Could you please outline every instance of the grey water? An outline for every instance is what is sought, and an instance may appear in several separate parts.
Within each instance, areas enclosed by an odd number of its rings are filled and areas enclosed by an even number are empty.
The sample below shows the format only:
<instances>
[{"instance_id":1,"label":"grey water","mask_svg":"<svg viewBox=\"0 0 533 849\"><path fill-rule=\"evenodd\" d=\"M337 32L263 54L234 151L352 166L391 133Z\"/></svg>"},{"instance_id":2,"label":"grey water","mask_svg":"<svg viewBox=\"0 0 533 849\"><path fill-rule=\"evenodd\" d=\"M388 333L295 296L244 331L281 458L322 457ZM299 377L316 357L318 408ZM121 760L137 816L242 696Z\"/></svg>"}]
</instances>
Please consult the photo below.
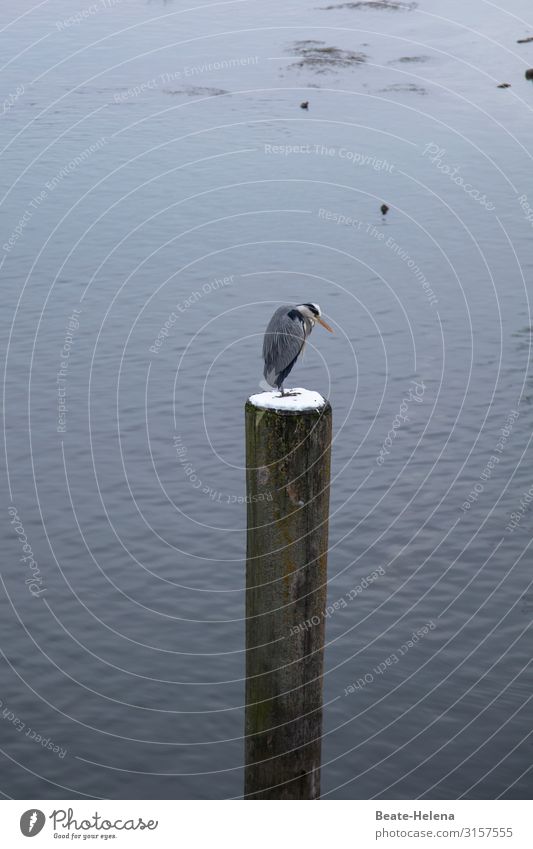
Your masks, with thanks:
<instances>
[{"instance_id":1,"label":"grey water","mask_svg":"<svg viewBox=\"0 0 533 849\"><path fill-rule=\"evenodd\" d=\"M533 60L533 17L527 0L509 0L505 9L484 0L344 3L325 0L190 2L151 0L23 0L0 6L2 84L0 240L3 372L0 751L2 795L14 798L239 798L243 791L245 493L243 407L247 396L260 390L262 331L279 303L318 302L336 335L316 329L290 380L330 398L334 414L327 633L324 686L322 798L528 798L532 763L531 658L532 399L530 294L533 268L533 84L524 77Z\"/></svg>"}]
</instances>

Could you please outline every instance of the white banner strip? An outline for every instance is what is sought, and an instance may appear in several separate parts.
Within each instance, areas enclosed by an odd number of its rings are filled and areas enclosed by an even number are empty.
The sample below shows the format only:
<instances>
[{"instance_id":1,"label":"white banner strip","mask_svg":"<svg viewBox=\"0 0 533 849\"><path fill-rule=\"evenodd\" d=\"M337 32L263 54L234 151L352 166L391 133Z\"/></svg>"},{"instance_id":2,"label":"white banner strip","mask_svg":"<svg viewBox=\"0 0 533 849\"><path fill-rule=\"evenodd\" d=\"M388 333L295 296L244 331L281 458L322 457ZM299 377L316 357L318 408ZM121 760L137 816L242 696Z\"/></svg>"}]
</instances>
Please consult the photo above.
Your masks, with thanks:
<instances>
[{"instance_id":1,"label":"white banner strip","mask_svg":"<svg viewBox=\"0 0 533 849\"><path fill-rule=\"evenodd\" d=\"M67 842L88 845L163 847L198 849L229 845L232 849L272 849L273 844L283 849L320 845L324 847L334 842L352 848L407 846L411 849L430 847L470 846L503 847L510 849L531 849L533 844L528 816L529 803L525 801L352 801L296 802L128 800L124 801L9 801L2 802L0 809L2 845L9 848L29 845L27 839L35 837L35 847L59 846ZM276 811L264 808L265 804L276 806Z\"/></svg>"}]
</instances>

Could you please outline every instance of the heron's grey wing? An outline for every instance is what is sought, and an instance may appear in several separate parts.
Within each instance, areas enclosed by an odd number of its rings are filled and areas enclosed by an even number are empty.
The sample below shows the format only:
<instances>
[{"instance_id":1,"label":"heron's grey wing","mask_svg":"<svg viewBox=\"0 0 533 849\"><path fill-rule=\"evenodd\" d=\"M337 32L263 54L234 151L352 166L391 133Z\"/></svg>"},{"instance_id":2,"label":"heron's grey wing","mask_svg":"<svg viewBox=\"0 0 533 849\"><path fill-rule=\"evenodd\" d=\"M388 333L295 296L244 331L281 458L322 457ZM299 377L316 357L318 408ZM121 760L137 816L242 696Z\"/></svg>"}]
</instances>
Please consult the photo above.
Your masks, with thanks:
<instances>
[{"instance_id":1,"label":"heron's grey wing","mask_svg":"<svg viewBox=\"0 0 533 849\"><path fill-rule=\"evenodd\" d=\"M263 344L264 376L270 385L275 385L275 378L294 361L299 354L305 341L305 334L304 325L293 308L289 306L279 307L273 315L266 329Z\"/></svg>"}]
</instances>

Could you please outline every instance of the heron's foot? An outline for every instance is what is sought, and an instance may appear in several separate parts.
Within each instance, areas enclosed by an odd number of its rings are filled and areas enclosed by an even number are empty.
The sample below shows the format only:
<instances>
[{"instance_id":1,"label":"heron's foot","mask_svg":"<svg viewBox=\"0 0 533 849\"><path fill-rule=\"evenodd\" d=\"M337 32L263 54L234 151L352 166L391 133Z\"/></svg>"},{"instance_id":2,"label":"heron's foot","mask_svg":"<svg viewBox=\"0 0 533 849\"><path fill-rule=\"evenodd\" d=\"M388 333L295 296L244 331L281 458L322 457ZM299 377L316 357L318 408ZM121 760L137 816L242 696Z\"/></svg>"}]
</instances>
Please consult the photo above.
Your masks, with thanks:
<instances>
[{"instance_id":1,"label":"heron's foot","mask_svg":"<svg viewBox=\"0 0 533 849\"><path fill-rule=\"evenodd\" d=\"M279 398L280 397L286 397L297 396L301 394L302 393L297 391L291 390L287 390L285 391L281 391Z\"/></svg>"}]
</instances>

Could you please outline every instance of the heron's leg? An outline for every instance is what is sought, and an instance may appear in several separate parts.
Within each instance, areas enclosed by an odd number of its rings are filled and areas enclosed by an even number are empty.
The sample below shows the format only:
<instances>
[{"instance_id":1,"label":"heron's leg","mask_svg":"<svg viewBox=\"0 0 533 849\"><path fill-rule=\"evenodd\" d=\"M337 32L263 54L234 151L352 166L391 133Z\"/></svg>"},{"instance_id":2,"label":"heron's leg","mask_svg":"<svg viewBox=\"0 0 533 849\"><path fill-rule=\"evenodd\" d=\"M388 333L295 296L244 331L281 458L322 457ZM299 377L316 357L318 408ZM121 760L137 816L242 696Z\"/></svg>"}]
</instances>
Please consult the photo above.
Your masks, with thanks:
<instances>
[{"instance_id":1,"label":"heron's leg","mask_svg":"<svg viewBox=\"0 0 533 849\"><path fill-rule=\"evenodd\" d=\"M279 398L280 397L285 397L296 396L300 394L302 393L290 390L285 390L283 387L283 383L282 383L277 386L280 392Z\"/></svg>"}]
</instances>

